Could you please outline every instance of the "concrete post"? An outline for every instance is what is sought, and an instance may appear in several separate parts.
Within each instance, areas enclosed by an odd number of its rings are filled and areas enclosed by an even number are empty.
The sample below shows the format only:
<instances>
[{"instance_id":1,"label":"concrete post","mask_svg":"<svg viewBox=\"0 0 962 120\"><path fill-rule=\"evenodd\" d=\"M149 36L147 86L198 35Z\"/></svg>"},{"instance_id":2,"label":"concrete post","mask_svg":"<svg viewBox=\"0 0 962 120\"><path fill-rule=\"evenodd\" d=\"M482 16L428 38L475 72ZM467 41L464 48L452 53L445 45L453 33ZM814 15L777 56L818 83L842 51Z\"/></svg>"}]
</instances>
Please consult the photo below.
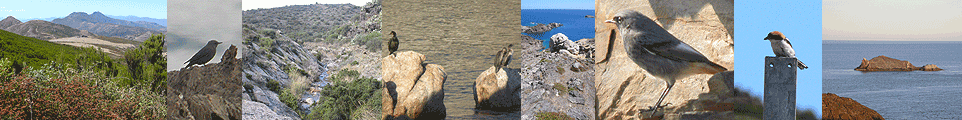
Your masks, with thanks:
<instances>
[{"instance_id":1,"label":"concrete post","mask_svg":"<svg viewBox=\"0 0 962 120\"><path fill-rule=\"evenodd\" d=\"M797 67L797 59L788 57L778 57L766 56L765 63L764 105L763 120L795 120L796 114L796 89Z\"/></svg>"}]
</instances>

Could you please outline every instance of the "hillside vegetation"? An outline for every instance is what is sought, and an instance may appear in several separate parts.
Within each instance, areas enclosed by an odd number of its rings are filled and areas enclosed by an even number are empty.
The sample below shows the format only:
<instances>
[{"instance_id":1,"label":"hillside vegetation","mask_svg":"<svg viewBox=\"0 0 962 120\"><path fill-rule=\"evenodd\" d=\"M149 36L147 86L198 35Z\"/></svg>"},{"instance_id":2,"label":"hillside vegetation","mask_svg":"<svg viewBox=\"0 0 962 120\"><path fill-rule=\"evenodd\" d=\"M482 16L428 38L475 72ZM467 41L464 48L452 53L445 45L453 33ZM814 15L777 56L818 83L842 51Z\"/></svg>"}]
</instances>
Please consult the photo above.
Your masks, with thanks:
<instances>
[{"instance_id":1,"label":"hillside vegetation","mask_svg":"<svg viewBox=\"0 0 962 120\"><path fill-rule=\"evenodd\" d=\"M166 79L166 73L165 69L166 59L162 52L164 39L163 35L155 35L137 47L124 51L124 57L118 58L112 58L105 53L92 48L83 48L64 45L19 35L6 31L0 30L0 119L164 119L166 115L163 96Z\"/></svg>"}]
</instances>

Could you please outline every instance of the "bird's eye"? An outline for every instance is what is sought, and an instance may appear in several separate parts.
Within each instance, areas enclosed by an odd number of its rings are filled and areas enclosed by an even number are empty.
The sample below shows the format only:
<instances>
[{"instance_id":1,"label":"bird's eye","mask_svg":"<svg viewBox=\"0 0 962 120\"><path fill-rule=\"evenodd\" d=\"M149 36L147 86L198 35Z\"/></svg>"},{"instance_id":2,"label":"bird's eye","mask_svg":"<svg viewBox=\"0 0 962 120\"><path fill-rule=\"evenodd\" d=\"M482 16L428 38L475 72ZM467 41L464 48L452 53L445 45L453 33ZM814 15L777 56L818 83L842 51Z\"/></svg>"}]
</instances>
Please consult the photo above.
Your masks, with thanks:
<instances>
[{"instance_id":1,"label":"bird's eye","mask_svg":"<svg viewBox=\"0 0 962 120\"><path fill-rule=\"evenodd\" d=\"M618 16L617 16L613 18L615 19L613 20L618 21L622 21L622 17Z\"/></svg>"}]
</instances>

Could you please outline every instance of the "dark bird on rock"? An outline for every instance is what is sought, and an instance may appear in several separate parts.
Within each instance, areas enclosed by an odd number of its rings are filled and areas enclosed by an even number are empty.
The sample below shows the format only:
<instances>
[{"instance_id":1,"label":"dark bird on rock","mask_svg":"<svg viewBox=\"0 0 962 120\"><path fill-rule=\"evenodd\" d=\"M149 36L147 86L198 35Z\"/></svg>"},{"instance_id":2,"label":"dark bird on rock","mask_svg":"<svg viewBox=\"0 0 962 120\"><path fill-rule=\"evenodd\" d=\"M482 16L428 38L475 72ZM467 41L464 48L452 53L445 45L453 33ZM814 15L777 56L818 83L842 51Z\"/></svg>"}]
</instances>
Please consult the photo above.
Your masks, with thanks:
<instances>
[{"instance_id":1,"label":"dark bird on rock","mask_svg":"<svg viewBox=\"0 0 962 120\"><path fill-rule=\"evenodd\" d=\"M795 58L798 64L797 67L801 70L808 69L807 65L806 65L796 58L795 54L795 52L788 38L784 36L781 32L777 31L773 31L768 34L769 35L762 40L768 40L771 42L771 46L773 51L776 55L776 57L788 57Z\"/></svg>"},{"instance_id":2,"label":"dark bird on rock","mask_svg":"<svg viewBox=\"0 0 962 120\"><path fill-rule=\"evenodd\" d=\"M395 31L391 31L389 34L393 37L391 38L390 39L388 44L389 54L391 55L395 55L396 58L395 52L397 51L399 43L399 41L396 35Z\"/></svg>"},{"instance_id":3,"label":"dark bird on rock","mask_svg":"<svg viewBox=\"0 0 962 120\"><path fill-rule=\"evenodd\" d=\"M626 10L616 14L612 19L604 22L615 24L624 43L624 47L630 59L640 67L656 78L666 81L667 87L653 107L649 107L655 114L661 106L661 102L669 92L677 79L682 79L692 75L701 74L714 74L720 72L727 71L727 68L712 62L698 51L680 40L663 28L650 18L636 11Z\"/></svg>"},{"instance_id":4,"label":"dark bird on rock","mask_svg":"<svg viewBox=\"0 0 962 120\"><path fill-rule=\"evenodd\" d=\"M495 61L495 66L497 70L499 70L504 67L506 67L509 63L513 53L512 54L513 50L510 48L514 45L512 44L510 44L506 47L504 47L500 50L498 52L496 56L497 57L497 61Z\"/></svg>"},{"instance_id":5,"label":"dark bird on rock","mask_svg":"<svg viewBox=\"0 0 962 120\"><path fill-rule=\"evenodd\" d=\"M215 56L216 52L217 45L222 43L215 40L210 40L207 44L206 46L205 46L192 56L189 60L185 62L187 65L187 67L191 67L193 65L202 65L207 63L208 62Z\"/></svg>"}]
</instances>

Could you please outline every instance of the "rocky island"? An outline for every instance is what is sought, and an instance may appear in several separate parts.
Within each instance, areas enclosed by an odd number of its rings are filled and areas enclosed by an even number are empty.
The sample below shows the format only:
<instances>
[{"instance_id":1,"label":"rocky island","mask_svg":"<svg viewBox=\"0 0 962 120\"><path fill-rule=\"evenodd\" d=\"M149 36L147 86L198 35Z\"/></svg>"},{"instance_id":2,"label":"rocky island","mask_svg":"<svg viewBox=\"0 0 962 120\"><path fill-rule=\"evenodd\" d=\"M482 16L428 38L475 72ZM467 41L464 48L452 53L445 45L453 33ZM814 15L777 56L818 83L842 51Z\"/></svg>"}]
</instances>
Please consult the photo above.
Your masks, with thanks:
<instances>
[{"instance_id":1,"label":"rocky island","mask_svg":"<svg viewBox=\"0 0 962 120\"><path fill-rule=\"evenodd\" d=\"M853 70L860 71L913 71L917 70L926 71L941 71L942 69L933 64L928 64L921 67L917 67L911 64L910 62L896 59L887 57L883 55L881 55L869 60L863 59L860 65Z\"/></svg>"},{"instance_id":2,"label":"rocky island","mask_svg":"<svg viewBox=\"0 0 962 120\"><path fill-rule=\"evenodd\" d=\"M562 26L562 24L560 23L554 23L544 24L538 23L537 25L533 26L522 26L522 32L525 33L533 34L538 33L543 33L549 31L550 31L555 28Z\"/></svg>"}]
</instances>

